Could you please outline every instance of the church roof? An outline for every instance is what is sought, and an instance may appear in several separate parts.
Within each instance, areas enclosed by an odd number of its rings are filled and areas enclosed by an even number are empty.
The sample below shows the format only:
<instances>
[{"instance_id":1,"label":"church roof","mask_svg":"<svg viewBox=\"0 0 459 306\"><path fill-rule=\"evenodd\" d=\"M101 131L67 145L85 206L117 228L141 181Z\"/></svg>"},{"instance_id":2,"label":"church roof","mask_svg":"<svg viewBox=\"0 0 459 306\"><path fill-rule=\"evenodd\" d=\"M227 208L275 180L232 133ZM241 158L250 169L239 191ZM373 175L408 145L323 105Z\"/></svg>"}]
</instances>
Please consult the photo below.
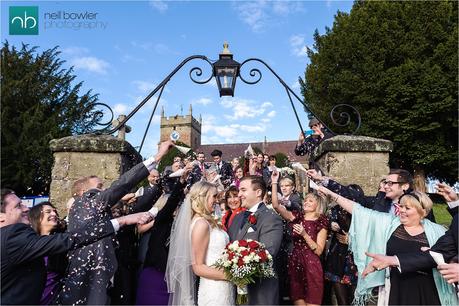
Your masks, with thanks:
<instances>
[{"instance_id":1,"label":"church roof","mask_svg":"<svg viewBox=\"0 0 459 306\"><path fill-rule=\"evenodd\" d=\"M290 141L276 141L263 143L263 142L242 143L224 144L212 144L202 145L194 150L196 153L201 151L205 153L207 161L209 162L210 154L214 149L218 149L223 152L222 159L228 161L232 160L234 158L243 156L244 152L247 148L250 143L253 148L257 148L261 150L270 155L274 155L277 153L282 153L288 156L291 161L306 162L308 157L302 156L297 156L294 152L295 147L297 143L297 140L292 140Z\"/></svg>"}]
</instances>

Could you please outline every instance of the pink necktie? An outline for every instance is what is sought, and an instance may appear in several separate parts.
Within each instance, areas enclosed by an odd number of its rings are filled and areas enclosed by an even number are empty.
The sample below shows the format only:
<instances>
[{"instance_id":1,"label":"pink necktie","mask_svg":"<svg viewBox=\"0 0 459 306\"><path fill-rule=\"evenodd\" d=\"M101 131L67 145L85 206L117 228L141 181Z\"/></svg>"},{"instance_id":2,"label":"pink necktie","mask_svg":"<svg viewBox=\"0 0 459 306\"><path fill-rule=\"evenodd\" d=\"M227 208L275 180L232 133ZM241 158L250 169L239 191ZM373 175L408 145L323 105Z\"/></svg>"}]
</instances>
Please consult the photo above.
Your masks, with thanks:
<instances>
[{"instance_id":1,"label":"pink necktie","mask_svg":"<svg viewBox=\"0 0 459 306\"><path fill-rule=\"evenodd\" d=\"M399 204L395 203L393 203L394 207L395 207L394 212L395 216L399 216L400 214L400 208Z\"/></svg>"}]
</instances>

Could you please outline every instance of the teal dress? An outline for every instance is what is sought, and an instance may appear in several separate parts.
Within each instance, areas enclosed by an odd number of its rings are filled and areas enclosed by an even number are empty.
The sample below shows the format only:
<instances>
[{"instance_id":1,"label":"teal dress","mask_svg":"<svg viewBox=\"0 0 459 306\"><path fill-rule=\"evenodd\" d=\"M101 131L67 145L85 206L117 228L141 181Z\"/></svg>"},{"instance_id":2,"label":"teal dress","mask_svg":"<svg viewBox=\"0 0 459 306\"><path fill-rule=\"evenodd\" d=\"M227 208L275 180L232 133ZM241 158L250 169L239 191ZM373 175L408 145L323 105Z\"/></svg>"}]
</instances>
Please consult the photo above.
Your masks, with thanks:
<instances>
[{"instance_id":1,"label":"teal dress","mask_svg":"<svg viewBox=\"0 0 459 306\"><path fill-rule=\"evenodd\" d=\"M354 203L351 225L349 232L350 240L350 247L354 255L354 261L358 269L359 277L355 294L354 304L363 305L371 296L371 292L372 288L385 285L386 277L386 271L379 271L369 274L366 278L361 278L361 274L366 266L370 263L371 258L366 256L365 252L380 254L387 254L387 244L392 235L401 224L399 218L391 214L375 211L364 207L357 203ZM457 305L458 301L453 286L447 283L441 276L437 269L432 269L432 273L435 285L440 301L442 305ZM429 247L432 246L445 232L445 228L428 220L424 219L422 222Z\"/></svg>"}]
</instances>

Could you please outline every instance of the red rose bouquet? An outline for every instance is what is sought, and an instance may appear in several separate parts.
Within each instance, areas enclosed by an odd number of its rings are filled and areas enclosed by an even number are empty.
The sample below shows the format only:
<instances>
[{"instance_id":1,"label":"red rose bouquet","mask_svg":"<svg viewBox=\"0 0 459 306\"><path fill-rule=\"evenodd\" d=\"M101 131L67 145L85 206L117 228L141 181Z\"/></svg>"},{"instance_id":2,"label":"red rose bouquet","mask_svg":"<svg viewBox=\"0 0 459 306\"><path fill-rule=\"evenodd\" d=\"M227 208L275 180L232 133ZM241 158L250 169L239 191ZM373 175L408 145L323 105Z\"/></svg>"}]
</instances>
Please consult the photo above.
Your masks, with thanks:
<instances>
[{"instance_id":1,"label":"red rose bouquet","mask_svg":"<svg viewBox=\"0 0 459 306\"><path fill-rule=\"evenodd\" d=\"M246 304L248 300L247 297L247 285L255 282L255 278L267 278L276 277L273 268L273 261L272 257L262 244L254 240L249 239L247 240L239 240L228 244L225 249L221 258L218 259L214 265L215 267L223 269L227 279L237 286L237 304Z\"/></svg>"}]
</instances>

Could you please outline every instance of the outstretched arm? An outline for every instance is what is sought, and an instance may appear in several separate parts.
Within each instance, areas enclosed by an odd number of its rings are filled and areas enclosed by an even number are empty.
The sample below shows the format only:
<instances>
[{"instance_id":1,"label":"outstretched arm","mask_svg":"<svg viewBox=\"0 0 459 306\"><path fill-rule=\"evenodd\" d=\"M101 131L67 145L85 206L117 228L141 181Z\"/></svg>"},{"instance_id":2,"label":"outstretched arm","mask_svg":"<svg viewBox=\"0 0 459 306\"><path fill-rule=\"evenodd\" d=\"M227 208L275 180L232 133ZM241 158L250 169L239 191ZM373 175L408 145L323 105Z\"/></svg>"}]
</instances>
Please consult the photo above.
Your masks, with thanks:
<instances>
[{"instance_id":1,"label":"outstretched arm","mask_svg":"<svg viewBox=\"0 0 459 306\"><path fill-rule=\"evenodd\" d=\"M333 192L327 188L320 185L319 190L325 194L330 196L332 200L342 207L343 209L352 214L353 207L355 203L356 202L354 202L339 195Z\"/></svg>"}]
</instances>

